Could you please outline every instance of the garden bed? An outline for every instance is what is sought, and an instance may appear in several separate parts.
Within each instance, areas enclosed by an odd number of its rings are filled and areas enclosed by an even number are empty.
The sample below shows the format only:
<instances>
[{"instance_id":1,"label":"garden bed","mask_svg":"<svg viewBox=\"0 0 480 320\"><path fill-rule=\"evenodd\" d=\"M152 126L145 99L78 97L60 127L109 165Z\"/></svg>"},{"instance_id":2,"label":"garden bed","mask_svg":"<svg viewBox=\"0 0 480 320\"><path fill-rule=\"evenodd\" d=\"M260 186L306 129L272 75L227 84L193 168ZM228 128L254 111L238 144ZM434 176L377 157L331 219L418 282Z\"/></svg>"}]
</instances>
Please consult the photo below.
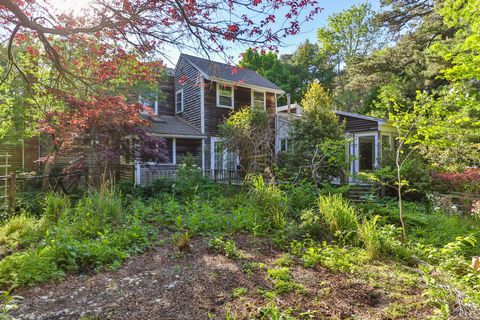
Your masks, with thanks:
<instances>
[{"instance_id":1,"label":"garden bed","mask_svg":"<svg viewBox=\"0 0 480 320\"><path fill-rule=\"evenodd\" d=\"M71 275L61 282L52 282L29 289L14 292L24 298L12 315L24 319L159 319L235 319L247 319L260 318L264 314L268 320L276 311L300 319L315 319L330 318L345 319L353 317L364 319L422 319L431 314L432 310L424 301L414 272L405 269L394 263L365 265L363 274L334 272L322 267L306 268L295 262L282 263L283 252L277 249L269 240L245 235L237 235L231 239L236 243L240 258L227 258L224 254L212 252L209 247L207 238L197 237L191 240L191 252L181 253L170 241L170 237L160 237L156 246L148 252L128 259L124 266L117 271L86 275ZM275 294L275 282L269 274L268 269L282 268L281 265L289 265L293 282L301 289Z\"/></svg>"}]
</instances>

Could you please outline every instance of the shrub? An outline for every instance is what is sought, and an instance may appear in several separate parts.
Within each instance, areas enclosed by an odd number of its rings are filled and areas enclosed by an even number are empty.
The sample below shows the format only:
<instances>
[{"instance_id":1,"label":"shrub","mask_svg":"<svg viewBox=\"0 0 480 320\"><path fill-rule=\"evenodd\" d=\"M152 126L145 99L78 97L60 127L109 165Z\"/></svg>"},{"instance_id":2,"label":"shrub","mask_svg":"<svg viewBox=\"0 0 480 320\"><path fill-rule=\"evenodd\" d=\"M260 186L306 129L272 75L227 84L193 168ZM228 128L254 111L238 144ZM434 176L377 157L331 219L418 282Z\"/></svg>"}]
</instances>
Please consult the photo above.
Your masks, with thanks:
<instances>
[{"instance_id":1,"label":"shrub","mask_svg":"<svg viewBox=\"0 0 480 320\"><path fill-rule=\"evenodd\" d=\"M355 210L348 201L343 199L342 195L336 194L337 195L325 196L320 196L317 203L320 215L332 235L346 239L352 239L354 233L356 233L358 229L358 219Z\"/></svg>"},{"instance_id":2,"label":"shrub","mask_svg":"<svg viewBox=\"0 0 480 320\"><path fill-rule=\"evenodd\" d=\"M300 218L301 222L300 224L300 228L303 232L305 234L312 237L317 239L321 239L327 233L322 220L319 214L312 209L308 209L301 212Z\"/></svg>"},{"instance_id":3,"label":"shrub","mask_svg":"<svg viewBox=\"0 0 480 320\"><path fill-rule=\"evenodd\" d=\"M0 261L0 288L5 288L10 289L25 286L30 286L37 283L55 279L62 279L65 273L57 267L56 263L51 251L47 248L35 250L15 253L7 257Z\"/></svg>"},{"instance_id":4,"label":"shrub","mask_svg":"<svg viewBox=\"0 0 480 320\"><path fill-rule=\"evenodd\" d=\"M15 250L26 247L38 241L43 235L45 231L45 226L44 219L37 219L30 217L24 213L18 216L13 217L4 224L0 229L0 256Z\"/></svg>"},{"instance_id":5,"label":"shrub","mask_svg":"<svg viewBox=\"0 0 480 320\"><path fill-rule=\"evenodd\" d=\"M280 186L282 190L287 196L288 194L287 201L288 209L291 218L298 219L303 211L309 209L314 206L316 199L318 195L318 190L315 184L303 180L296 183L286 183Z\"/></svg>"}]
</instances>

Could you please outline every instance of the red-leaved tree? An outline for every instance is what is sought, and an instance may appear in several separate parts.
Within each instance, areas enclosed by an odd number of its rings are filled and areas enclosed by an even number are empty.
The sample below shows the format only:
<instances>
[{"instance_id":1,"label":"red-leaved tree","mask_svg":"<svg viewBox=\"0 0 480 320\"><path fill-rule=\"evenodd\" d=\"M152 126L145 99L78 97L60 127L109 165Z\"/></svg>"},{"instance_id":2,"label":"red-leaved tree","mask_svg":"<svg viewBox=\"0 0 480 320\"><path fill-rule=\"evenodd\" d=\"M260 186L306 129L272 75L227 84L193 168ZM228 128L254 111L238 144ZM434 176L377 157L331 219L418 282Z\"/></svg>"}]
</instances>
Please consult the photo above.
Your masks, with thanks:
<instances>
[{"instance_id":1,"label":"red-leaved tree","mask_svg":"<svg viewBox=\"0 0 480 320\"><path fill-rule=\"evenodd\" d=\"M68 106L65 110L47 112L40 125L40 132L50 137L52 144L52 151L42 160L45 164L47 169L59 158L63 156L73 157L71 165L67 168L67 172L74 169L91 170L92 183L97 184L104 178L113 178L118 172L118 166L122 157L130 161L142 159L148 159L154 161L162 161L168 159L168 156L164 139L152 136L148 131L149 123L147 119L139 116L140 112L148 112L140 104L127 104L123 98L111 96L101 97L96 96L86 100L82 100L69 96L64 99Z\"/></svg>"}]
</instances>

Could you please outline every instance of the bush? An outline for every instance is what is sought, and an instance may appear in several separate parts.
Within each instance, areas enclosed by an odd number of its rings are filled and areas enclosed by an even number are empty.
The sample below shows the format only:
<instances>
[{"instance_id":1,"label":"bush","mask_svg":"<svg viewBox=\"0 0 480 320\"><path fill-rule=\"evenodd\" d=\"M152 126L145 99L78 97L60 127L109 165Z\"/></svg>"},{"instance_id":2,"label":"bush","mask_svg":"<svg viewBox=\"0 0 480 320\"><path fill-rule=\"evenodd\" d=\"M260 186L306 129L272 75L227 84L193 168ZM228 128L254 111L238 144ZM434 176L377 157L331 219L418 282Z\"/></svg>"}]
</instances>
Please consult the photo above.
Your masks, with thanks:
<instances>
[{"instance_id":1,"label":"bush","mask_svg":"<svg viewBox=\"0 0 480 320\"><path fill-rule=\"evenodd\" d=\"M355 210L348 201L343 199L342 195L336 194L337 195L325 196L320 196L317 202L319 213L331 234L337 237L348 240L348 239L353 240L358 229L358 219Z\"/></svg>"},{"instance_id":2,"label":"bush","mask_svg":"<svg viewBox=\"0 0 480 320\"><path fill-rule=\"evenodd\" d=\"M0 256L7 254L12 251L27 247L36 242L42 237L45 230L45 224L43 219L37 219L30 217L24 213L18 216L13 217L4 224L0 229Z\"/></svg>"},{"instance_id":3,"label":"bush","mask_svg":"<svg viewBox=\"0 0 480 320\"><path fill-rule=\"evenodd\" d=\"M4 288L11 289L24 286L30 286L34 284L54 279L62 279L65 273L57 267L51 250L43 249L21 252L9 256L0 261L0 288Z\"/></svg>"}]
</instances>

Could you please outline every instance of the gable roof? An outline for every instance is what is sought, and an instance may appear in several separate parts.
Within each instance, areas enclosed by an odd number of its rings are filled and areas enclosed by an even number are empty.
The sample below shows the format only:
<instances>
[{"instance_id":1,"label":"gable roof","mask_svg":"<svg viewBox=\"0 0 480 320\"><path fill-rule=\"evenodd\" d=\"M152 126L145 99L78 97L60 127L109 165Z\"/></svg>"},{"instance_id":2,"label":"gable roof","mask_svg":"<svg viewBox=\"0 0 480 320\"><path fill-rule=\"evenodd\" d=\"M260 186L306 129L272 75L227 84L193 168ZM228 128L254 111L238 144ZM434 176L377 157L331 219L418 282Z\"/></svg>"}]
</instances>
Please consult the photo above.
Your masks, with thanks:
<instances>
[{"instance_id":1,"label":"gable roof","mask_svg":"<svg viewBox=\"0 0 480 320\"><path fill-rule=\"evenodd\" d=\"M270 91L278 93L284 93L283 90L259 74L252 70L242 68L238 68L238 70L233 70L234 66L210 60L185 54L181 54L180 59L183 57L201 72L205 78L213 80L221 80L234 83L239 83L243 86L248 87L256 87L270 90Z\"/></svg>"}]
</instances>

